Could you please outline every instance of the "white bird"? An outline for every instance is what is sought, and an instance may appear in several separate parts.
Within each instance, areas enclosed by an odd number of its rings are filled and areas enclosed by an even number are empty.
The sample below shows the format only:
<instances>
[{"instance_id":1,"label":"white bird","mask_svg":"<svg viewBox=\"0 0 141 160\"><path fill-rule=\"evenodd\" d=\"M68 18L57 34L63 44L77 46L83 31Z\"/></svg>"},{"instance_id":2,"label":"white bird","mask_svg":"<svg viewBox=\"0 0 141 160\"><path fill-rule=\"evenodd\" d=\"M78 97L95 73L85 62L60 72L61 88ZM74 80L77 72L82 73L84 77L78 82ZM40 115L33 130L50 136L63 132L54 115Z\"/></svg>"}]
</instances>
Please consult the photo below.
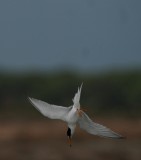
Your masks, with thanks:
<instances>
[{"instance_id":1,"label":"white bird","mask_svg":"<svg viewBox=\"0 0 141 160\"><path fill-rule=\"evenodd\" d=\"M70 147L71 146L71 142L72 134L73 136L77 123L81 129L83 129L89 133L95 135L103 137L114 138L119 139L124 137L118 134L106 127L100 124L93 122L88 116L85 112L80 109L80 98L82 85L81 85L74 97L73 101L73 105L69 107L64 107L51 104L47 103L43 101L28 97L32 105L42 114L46 117L53 119L59 119L65 121L68 125L67 135L68 137Z\"/></svg>"}]
</instances>

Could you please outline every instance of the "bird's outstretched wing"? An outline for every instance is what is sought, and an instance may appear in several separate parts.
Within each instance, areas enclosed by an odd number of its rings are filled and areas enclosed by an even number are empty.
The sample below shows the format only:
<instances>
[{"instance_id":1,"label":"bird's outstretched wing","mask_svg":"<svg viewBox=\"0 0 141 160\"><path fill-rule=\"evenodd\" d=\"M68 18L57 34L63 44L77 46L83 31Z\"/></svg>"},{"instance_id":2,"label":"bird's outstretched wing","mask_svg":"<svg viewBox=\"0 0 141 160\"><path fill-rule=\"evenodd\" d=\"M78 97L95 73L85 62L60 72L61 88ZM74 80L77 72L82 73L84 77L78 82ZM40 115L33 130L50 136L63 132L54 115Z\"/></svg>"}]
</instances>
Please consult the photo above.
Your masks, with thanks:
<instances>
[{"instance_id":1,"label":"bird's outstretched wing","mask_svg":"<svg viewBox=\"0 0 141 160\"><path fill-rule=\"evenodd\" d=\"M65 121L66 119L67 114L71 109L73 107L64 107L55 105L49 104L43 101L28 97L28 98L31 103L40 113L49 118L54 119L60 119Z\"/></svg>"},{"instance_id":2,"label":"bird's outstretched wing","mask_svg":"<svg viewBox=\"0 0 141 160\"><path fill-rule=\"evenodd\" d=\"M122 136L114 132L108 128L100 124L93 122L87 115L87 114L82 111L82 113L78 121L78 123L80 127L80 128L85 130L89 133L95 135L101 136L102 137L115 138L120 139L118 138L123 138Z\"/></svg>"}]
</instances>

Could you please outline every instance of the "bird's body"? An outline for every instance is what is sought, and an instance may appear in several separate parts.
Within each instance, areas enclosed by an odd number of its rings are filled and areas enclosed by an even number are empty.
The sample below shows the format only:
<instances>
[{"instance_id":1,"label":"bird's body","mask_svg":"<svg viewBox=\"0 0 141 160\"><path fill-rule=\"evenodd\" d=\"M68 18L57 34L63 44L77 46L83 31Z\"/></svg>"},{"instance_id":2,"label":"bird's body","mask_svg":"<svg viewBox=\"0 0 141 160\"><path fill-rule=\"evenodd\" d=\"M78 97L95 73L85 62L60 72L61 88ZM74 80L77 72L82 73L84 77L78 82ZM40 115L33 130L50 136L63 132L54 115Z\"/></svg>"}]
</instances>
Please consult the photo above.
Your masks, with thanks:
<instances>
[{"instance_id":1,"label":"bird's body","mask_svg":"<svg viewBox=\"0 0 141 160\"><path fill-rule=\"evenodd\" d=\"M68 125L68 128L72 129L71 130L71 136L74 134L75 128L79 118L79 116L77 112L77 109L73 107L72 108L70 112L69 111L66 121Z\"/></svg>"},{"instance_id":2,"label":"bird's body","mask_svg":"<svg viewBox=\"0 0 141 160\"><path fill-rule=\"evenodd\" d=\"M77 109L76 109L72 107L72 108L68 114L66 120L67 123L70 124L68 123L72 124L77 123L79 117L77 113Z\"/></svg>"},{"instance_id":3,"label":"bird's body","mask_svg":"<svg viewBox=\"0 0 141 160\"><path fill-rule=\"evenodd\" d=\"M87 114L80 109L80 99L82 84L80 88L78 88L78 91L75 95L73 101L73 105L69 107L65 107L53 105L47 103L43 101L32 98L29 97L30 102L32 103L35 108L45 116L52 119L58 119L62 120L66 122L68 126L67 135L69 139L69 143L71 147L71 141L72 135L73 135L77 124L83 129L87 131L87 132L91 134L100 136L104 137L113 138L123 138L122 136L116 133L104 126L94 122L87 116Z\"/></svg>"}]
</instances>

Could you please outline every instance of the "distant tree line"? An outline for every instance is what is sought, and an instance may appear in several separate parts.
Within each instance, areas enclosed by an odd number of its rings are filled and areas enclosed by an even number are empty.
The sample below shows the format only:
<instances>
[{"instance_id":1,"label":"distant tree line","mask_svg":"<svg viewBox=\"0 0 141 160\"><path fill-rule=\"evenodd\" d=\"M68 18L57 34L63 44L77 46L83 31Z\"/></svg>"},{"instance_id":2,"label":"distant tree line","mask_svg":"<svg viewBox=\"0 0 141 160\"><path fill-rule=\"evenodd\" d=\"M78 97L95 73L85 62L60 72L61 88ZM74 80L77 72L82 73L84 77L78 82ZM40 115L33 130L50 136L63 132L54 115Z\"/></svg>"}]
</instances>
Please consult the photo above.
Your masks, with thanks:
<instances>
[{"instance_id":1,"label":"distant tree line","mask_svg":"<svg viewBox=\"0 0 141 160\"><path fill-rule=\"evenodd\" d=\"M114 112L135 115L141 115L141 71L133 71L131 72L121 72L101 74L80 74L68 72L54 73L30 73L21 75L15 74L0 74L0 113L7 112L24 112L28 111L33 112L27 100L28 96L34 97L49 102L47 103L52 103L65 106L70 106L72 103L72 99L77 91L78 85L79 87L83 81L83 86L82 90L81 101L82 106L85 106L92 110L93 110L97 113L110 113Z\"/></svg>"}]
</instances>

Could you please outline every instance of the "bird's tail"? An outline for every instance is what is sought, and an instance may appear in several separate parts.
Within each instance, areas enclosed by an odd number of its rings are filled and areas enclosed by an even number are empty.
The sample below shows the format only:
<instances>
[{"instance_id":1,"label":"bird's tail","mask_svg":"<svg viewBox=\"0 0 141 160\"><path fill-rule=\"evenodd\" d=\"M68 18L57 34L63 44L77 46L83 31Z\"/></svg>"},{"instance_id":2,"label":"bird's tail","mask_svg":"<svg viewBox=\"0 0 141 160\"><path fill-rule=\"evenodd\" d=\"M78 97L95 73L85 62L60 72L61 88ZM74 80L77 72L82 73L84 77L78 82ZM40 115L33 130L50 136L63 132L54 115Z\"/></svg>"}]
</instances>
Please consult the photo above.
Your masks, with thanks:
<instances>
[{"instance_id":1,"label":"bird's tail","mask_svg":"<svg viewBox=\"0 0 141 160\"><path fill-rule=\"evenodd\" d=\"M81 91L83 83L82 83L80 87L80 89L78 86L78 90L73 99L74 106L76 106L76 107L81 104L79 104L80 99Z\"/></svg>"}]
</instances>

